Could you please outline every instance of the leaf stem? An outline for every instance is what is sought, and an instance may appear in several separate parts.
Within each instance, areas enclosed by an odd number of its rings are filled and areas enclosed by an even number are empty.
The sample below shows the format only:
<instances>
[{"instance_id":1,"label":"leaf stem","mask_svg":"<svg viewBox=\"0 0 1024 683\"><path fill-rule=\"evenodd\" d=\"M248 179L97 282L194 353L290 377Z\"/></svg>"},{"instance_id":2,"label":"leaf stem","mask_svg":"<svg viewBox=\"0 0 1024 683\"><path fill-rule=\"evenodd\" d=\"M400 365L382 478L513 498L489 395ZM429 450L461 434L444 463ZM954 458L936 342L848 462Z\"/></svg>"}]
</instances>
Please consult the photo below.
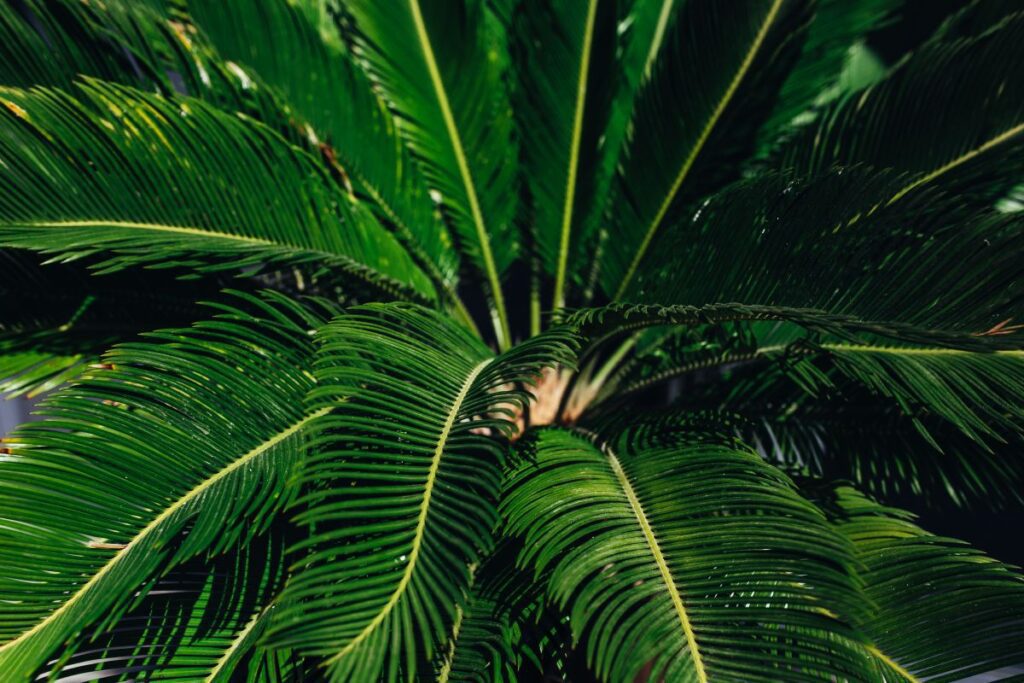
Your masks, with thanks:
<instances>
[{"instance_id":1,"label":"leaf stem","mask_svg":"<svg viewBox=\"0 0 1024 683\"><path fill-rule=\"evenodd\" d=\"M463 182L480 245L480 249L486 275L490 285L494 311L495 329L499 349L503 351L509 349L511 342L511 336L501 284L475 187L461 139L436 60L419 4L419 0L410 0L409 4L418 37L431 80L452 146Z\"/></svg>"},{"instance_id":2,"label":"leaf stem","mask_svg":"<svg viewBox=\"0 0 1024 683\"><path fill-rule=\"evenodd\" d=\"M564 287L565 283L579 161L579 150L582 137L583 119L586 98L590 59L596 11L597 0L589 0L582 51L580 62L572 133L570 146L566 189L554 290L552 309L557 310L564 306Z\"/></svg>"}]
</instances>

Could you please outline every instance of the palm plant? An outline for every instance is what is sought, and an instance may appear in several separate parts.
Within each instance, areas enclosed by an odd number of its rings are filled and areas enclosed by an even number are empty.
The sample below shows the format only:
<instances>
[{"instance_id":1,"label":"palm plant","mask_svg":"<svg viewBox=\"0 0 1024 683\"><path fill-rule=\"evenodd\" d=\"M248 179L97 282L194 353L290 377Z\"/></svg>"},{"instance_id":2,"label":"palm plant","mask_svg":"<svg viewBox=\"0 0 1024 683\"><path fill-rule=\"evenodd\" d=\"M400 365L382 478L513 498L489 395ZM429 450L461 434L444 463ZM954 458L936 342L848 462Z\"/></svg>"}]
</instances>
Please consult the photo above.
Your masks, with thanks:
<instances>
[{"instance_id":1,"label":"palm plant","mask_svg":"<svg viewBox=\"0 0 1024 683\"><path fill-rule=\"evenodd\" d=\"M1011 198L1024 173L1024 13L1017 2L968 1L891 64L873 62L864 40L901 13L899 0L12 0L0 1L0 390L11 396L44 394L39 418L4 438L0 452L0 680L361 681L938 681L1011 679L1024 663L1024 580L1017 569L919 527L896 503L933 508L1019 506L1024 488L1024 352L1017 323L1024 300L1024 221Z\"/></svg>"}]
</instances>

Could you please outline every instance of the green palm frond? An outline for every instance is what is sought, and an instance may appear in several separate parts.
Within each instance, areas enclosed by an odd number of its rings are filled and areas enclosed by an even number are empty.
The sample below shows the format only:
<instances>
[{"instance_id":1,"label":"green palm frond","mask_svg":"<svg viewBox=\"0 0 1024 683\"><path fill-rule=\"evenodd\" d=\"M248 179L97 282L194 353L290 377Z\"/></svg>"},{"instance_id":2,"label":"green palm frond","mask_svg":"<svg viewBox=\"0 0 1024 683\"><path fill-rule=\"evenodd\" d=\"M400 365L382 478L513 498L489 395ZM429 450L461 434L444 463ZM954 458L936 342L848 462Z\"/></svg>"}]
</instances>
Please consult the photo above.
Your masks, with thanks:
<instances>
[{"instance_id":1,"label":"green palm frond","mask_svg":"<svg viewBox=\"0 0 1024 683\"><path fill-rule=\"evenodd\" d=\"M618 300L627 292L654 237L664 230L676 211L739 173L735 165L751 152L759 124L769 113L774 93L799 50L809 5L799 0L702 0L682 3L675 8L650 76L637 98L631 124L632 133L620 157L621 181L609 199L614 207L615 248L607 251L600 280L606 292Z\"/></svg>"},{"instance_id":2,"label":"green palm frond","mask_svg":"<svg viewBox=\"0 0 1024 683\"><path fill-rule=\"evenodd\" d=\"M481 0L416 0L406 3L382 3L371 0L346 0L345 6L355 18L356 54L397 113L399 133L422 162L424 172L452 221L463 251L487 278L500 348L507 348L511 339L500 279L516 254L518 242L514 224L516 184L512 113L503 76L508 60L500 25Z\"/></svg>"},{"instance_id":3,"label":"green palm frond","mask_svg":"<svg viewBox=\"0 0 1024 683\"><path fill-rule=\"evenodd\" d=\"M837 98L844 66L848 65L855 49L871 31L885 25L894 10L902 4L899 0L869 0L853 3L842 0L818 0L814 7L814 13L801 54L778 93L778 100L770 117L764 124L759 135L763 145L770 145L775 138L790 125L803 125L803 117L815 114L807 111L823 104L822 100Z\"/></svg>"},{"instance_id":4,"label":"green palm frond","mask_svg":"<svg viewBox=\"0 0 1024 683\"><path fill-rule=\"evenodd\" d=\"M626 300L665 305L739 301L748 304L816 308L865 320L899 322L922 327L981 333L1020 313L1022 264L1018 257L1024 237L1019 216L983 211L964 214L959 197L926 185L915 188L895 202L890 201L909 181L909 175L859 168L836 169L807 180L771 173L738 184L709 199L654 249ZM774 273L770 278L755 277L754 273Z\"/></svg>"},{"instance_id":5,"label":"green palm frond","mask_svg":"<svg viewBox=\"0 0 1024 683\"><path fill-rule=\"evenodd\" d=\"M152 276L150 290L139 290L136 279L123 273L94 278L79 264L40 264L38 256L29 252L0 250L0 301L0 391L8 396L45 392L86 370L90 364L98 362L100 354L115 343L131 339L142 332L169 325L185 325L206 316L196 301L221 299L217 281L182 282L174 280L171 273Z\"/></svg>"},{"instance_id":6,"label":"green palm frond","mask_svg":"<svg viewBox=\"0 0 1024 683\"><path fill-rule=\"evenodd\" d=\"M1011 568L958 541L935 536L916 527L907 513L879 505L846 486L838 486L823 498L822 505L836 529L851 541L862 569L858 572L872 610L858 626L867 637L877 680L919 683L926 680L952 683L1008 666L1024 664L1024 630L1019 619L1024 610L1024 579Z\"/></svg>"},{"instance_id":7,"label":"green palm frond","mask_svg":"<svg viewBox=\"0 0 1024 683\"><path fill-rule=\"evenodd\" d=\"M273 611L275 594L285 574L284 536L274 527L269 532L247 540L245 544L213 558L193 558L155 581L151 589L111 625L101 624L86 639L90 644L63 662L57 680L67 680L91 670L99 679L125 681L135 680L156 681L186 680L219 683L236 680L298 682L313 667L285 651L272 653L256 645Z\"/></svg>"},{"instance_id":8,"label":"green palm frond","mask_svg":"<svg viewBox=\"0 0 1024 683\"><path fill-rule=\"evenodd\" d=\"M770 383L767 392L757 393L762 405L756 406L756 400L731 400L742 419L735 430L745 442L752 443L767 460L819 477L852 481L862 490L882 500L919 500L926 508L942 510L949 507L1012 511L1024 501L1024 463L1018 454L1020 435L999 433L1004 443L981 445L964 436L956 427L936 416L920 415L915 418L922 428L898 409L866 399L852 400L848 395L833 401L808 400L799 390L779 391Z\"/></svg>"},{"instance_id":9,"label":"green palm frond","mask_svg":"<svg viewBox=\"0 0 1024 683\"><path fill-rule=\"evenodd\" d=\"M541 646L532 635L533 627L541 623L543 604L536 586L526 574L516 571L515 560L518 549L515 544L503 542L472 573L470 587L465 601L458 609L450 636L436 663L438 683L461 682L497 683L543 679L544 673L540 653Z\"/></svg>"},{"instance_id":10,"label":"green palm frond","mask_svg":"<svg viewBox=\"0 0 1024 683\"><path fill-rule=\"evenodd\" d=\"M977 353L953 349L894 347L847 344L823 344L816 347L826 354L831 369L863 386L874 394L895 401L903 413L913 417L922 411L948 421L974 441L984 443L991 439L999 440L1000 431L1024 432L1024 351L998 351L990 353ZM782 348L760 349L761 355L782 359L787 373L811 393L835 386L829 375L814 363L800 358L804 352L800 343ZM923 424L914 420L924 437L929 438ZM795 351L796 358L785 359L783 355Z\"/></svg>"},{"instance_id":11,"label":"green palm frond","mask_svg":"<svg viewBox=\"0 0 1024 683\"><path fill-rule=\"evenodd\" d=\"M28 676L70 637L91 623L120 613L148 578L198 555L225 549L271 521L273 513L293 497L287 485L298 472L308 427L324 411L307 413L302 402L313 381L309 368L313 351L308 329L319 324L323 317L275 295L265 300L248 297L213 320L185 329L151 333L147 342L126 343L104 355L103 364L43 403L44 422L26 424L5 440L1 488L5 518L0 556L3 569L0 590L6 606L0 618L0 668L12 681Z\"/></svg>"},{"instance_id":12,"label":"green palm frond","mask_svg":"<svg viewBox=\"0 0 1024 683\"><path fill-rule=\"evenodd\" d=\"M891 203L917 188L934 183L957 193L962 204L969 198L989 205L1019 181L1023 173L1020 150L1024 135L1024 91L1013 67L1024 58L1024 14L1017 14L997 28L974 37L929 43L895 68L887 78L861 92L853 93L821 114L817 123L793 138L780 150L774 163L809 175L836 165L866 164L880 168L895 168L913 174L892 194Z\"/></svg>"},{"instance_id":13,"label":"green palm frond","mask_svg":"<svg viewBox=\"0 0 1024 683\"><path fill-rule=\"evenodd\" d=\"M344 47L341 34L327 12L303 11L318 3L267 2L252 0L230 3L202 0L189 0L188 9L195 22L223 56L253 68L312 132L321 153L367 198L383 219L395 227L398 238L411 248L434 279L457 302L454 286L458 273L458 255L430 194L425 178L397 134L396 123L386 101L358 65L352 52Z\"/></svg>"},{"instance_id":14,"label":"green palm frond","mask_svg":"<svg viewBox=\"0 0 1024 683\"><path fill-rule=\"evenodd\" d=\"M866 336L886 338L924 344L933 344L968 350L989 350L1004 347L1015 349L1019 346L1018 340L995 337L984 337L953 331L927 329L901 323L864 321L850 315L832 314L822 310L726 303L697 306L680 305L668 306L622 303L615 303L607 306L575 310L567 315L566 321L580 330L584 335L599 339L653 327L714 325L732 321L776 321L793 324L807 330L848 340L861 339Z\"/></svg>"},{"instance_id":15,"label":"green palm frond","mask_svg":"<svg viewBox=\"0 0 1024 683\"><path fill-rule=\"evenodd\" d=\"M0 3L0 84L24 88L48 86L74 91L76 81L88 76L169 96L186 95L199 98L228 111L240 111L259 119L283 134L290 134L287 115L253 73L234 63L223 62L191 27L165 12L156 10L145 3L114 0L98 6L73 0L26 0L24 3Z\"/></svg>"},{"instance_id":16,"label":"green palm frond","mask_svg":"<svg viewBox=\"0 0 1024 683\"><path fill-rule=\"evenodd\" d=\"M501 508L511 532L525 535L524 565L550 570L549 593L568 613L576 639L584 637L591 666L602 680L630 681L651 661L653 680L815 680L832 675L842 678L858 669L860 654L831 636L842 630L834 616L856 608L856 585L848 572L853 560L846 545L829 530L824 518L796 493L784 476L752 454L721 447L682 447L613 452L567 431L543 431L511 476L509 494Z\"/></svg>"},{"instance_id":17,"label":"green palm frond","mask_svg":"<svg viewBox=\"0 0 1024 683\"><path fill-rule=\"evenodd\" d=\"M567 330L553 330L497 357L466 331L425 309L394 304L356 307L330 324L321 335L316 374L320 385L311 393L311 410L329 413L318 423L317 450L308 457L302 479L310 490L297 501L306 508L295 519L310 528L310 537L293 546L295 575L285 588L269 642L323 658L334 680L410 680L432 660L448 637L469 581L469 569L492 545L504 450L498 437L511 435L515 427L505 417L527 398L515 385L532 382L547 364L571 362L572 336ZM364 550L375 547L375 561L367 564Z\"/></svg>"},{"instance_id":18,"label":"green palm frond","mask_svg":"<svg viewBox=\"0 0 1024 683\"><path fill-rule=\"evenodd\" d=\"M173 103L126 88L91 81L78 87L79 100L54 90L1 90L0 152L5 158L0 184L22 190L5 194L0 210L0 244L36 250L66 258L99 257L101 269L108 272L139 265L182 266L205 272L260 268L273 263L332 268L365 287L410 297L430 297L432 287L394 238L378 224L368 209L339 190L311 160L261 124L217 112L195 99Z\"/></svg>"},{"instance_id":19,"label":"green palm frond","mask_svg":"<svg viewBox=\"0 0 1024 683\"><path fill-rule=\"evenodd\" d=\"M597 200L597 159L602 136L608 123L615 80L616 4L605 0L567 0L550 4L522 3L512 18L512 49L519 82L515 108L523 149L525 173L531 195L536 246L546 271L554 275L553 308L564 305L569 259L587 209ZM573 89L574 97L565 97L566 89Z\"/></svg>"},{"instance_id":20,"label":"green palm frond","mask_svg":"<svg viewBox=\"0 0 1024 683\"><path fill-rule=\"evenodd\" d=\"M1024 415L1020 412L1022 357L1020 351L992 351L817 341L801 332L771 331L760 340L743 324L732 329L650 331L636 340L634 355L611 372L596 397L591 424L642 422L640 414L622 412L623 407L670 381L683 382L682 395L666 419L684 419L710 408L724 413L711 422L756 446L767 457L817 474L851 479L878 494L904 493L961 504L1005 504L1017 499L1024 463L1015 453L1024 436ZM655 431L680 430L682 424L656 424Z\"/></svg>"}]
</instances>

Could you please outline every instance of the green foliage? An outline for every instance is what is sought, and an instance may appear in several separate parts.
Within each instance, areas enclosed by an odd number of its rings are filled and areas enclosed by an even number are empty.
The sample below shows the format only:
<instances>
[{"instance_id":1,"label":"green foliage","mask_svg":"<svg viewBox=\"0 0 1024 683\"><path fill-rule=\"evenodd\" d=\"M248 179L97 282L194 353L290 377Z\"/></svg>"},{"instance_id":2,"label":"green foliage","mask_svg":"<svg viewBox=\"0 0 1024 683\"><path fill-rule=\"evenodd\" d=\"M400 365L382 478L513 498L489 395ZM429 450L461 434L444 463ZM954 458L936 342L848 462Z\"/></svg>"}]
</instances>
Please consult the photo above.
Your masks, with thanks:
<instances>
[{"instance_id":1,"label":"green foliage","mask_svg":"<svg viewBox=\"0 0 1024 683\"><path fill-rule=\"evenodd\" d=\"M1024 488L1024 217L1011 209L1022 178L1024 17L1015 2L918 3L935 33L903 36L910 6L900 0L88 0L0 0L0 393L39 399L36 418L0 439L0 681L407 682L899 681L1014 680L1024 662L1024 581L1019 569L915 526L908 508L1020 510Z\"/></svg>"},{"instance_id":2,"label":"green foliage","mask_svg":"<svg viewBox=\"0 0 1024 683\"><path fill-rule=\"evenodd\" d=\"M172 103L125 88L92 81L77 87L79 100L55 90L4 90L0 101L5 107L0 150L6 161L5 186L22 188L20 192L5 194L0 210L0 244L76 258L109 253L96 267L111 272L138 265L181 266L200 270L253 269L276 263L319 266L392 294L430 292L429 285L401 248L363 206L338 190L312 161L264 126L219 112L196 100ZM86 176L75 172L84 165L90 170ZM43 201L41 197L60 197L63 201Z\"/></svg>"},{"instance_id":3,"label":"green foliage","mask_svg":"<svg viewBox=\"0 0 1024 683\"><path fill-rule=\"evenodd\" d=\"M753 454L713 446L603 451L581 436L562 431L543 431L511 476L503 510L510 532L525 535L521 562L539 572L550 568L547 591L569 614L575 638L586 641L588 658L599 678L631 681L647 663L653 662L652 676L668 680L711 679L779 680L781 669L790 680L816 680L829 675L846 676L857 669L859 653L833 638L844 628L829 615L857 610L856 588L848 573L849 550L830 533L824 519L809 503L798 496L783 475ZM797 651L807 652L806 667L791 665ZM679 495L689 490L701 492L696 496Z\"/></svg>"},{"instance_id":4,"label":"green foliage","mask_svg":"<svg viewBox=\"0 0 1024 683\"><path fill-rule=\"evenodd\" d=\"M1024 638L1015 624L1024 608L1024 582L1012 569L955 540L934 536L913 525L909 514L881 506L848 487L839 486L821 504L840 533L851 541L861 568L858 572L872 611L857 625L871 644L868 648L878 672L885 680L910 681L920 680L955 681L1016 663ZM942 590L937 590L931 579L937 573L942 573ZM956 638L957 646L949 649L945 644ZM947 599L950 593L956 594L956 601ZM965 603L970 605L969 611L960 607ZM928 614L927 620L916 615Z\"/></svg>"}]
</instances>

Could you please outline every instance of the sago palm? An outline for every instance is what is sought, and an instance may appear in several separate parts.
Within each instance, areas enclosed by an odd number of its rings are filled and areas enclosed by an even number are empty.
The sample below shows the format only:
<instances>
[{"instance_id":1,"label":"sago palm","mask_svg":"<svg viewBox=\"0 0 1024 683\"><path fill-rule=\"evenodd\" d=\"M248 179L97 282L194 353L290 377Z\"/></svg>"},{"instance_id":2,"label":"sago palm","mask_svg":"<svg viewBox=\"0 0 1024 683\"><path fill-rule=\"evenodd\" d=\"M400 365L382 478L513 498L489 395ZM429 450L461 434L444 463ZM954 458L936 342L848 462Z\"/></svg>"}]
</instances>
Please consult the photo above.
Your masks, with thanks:
<instances>
[{"instance_id":1,"label":"sago palm","mask_svg":"<svg viewBox=\"0 0 1024 683\"><path fill-rule=\"evenodd\" d=\"M864 41L902 14L898 0L4 0L0 5L0 382L9 396L44 394L37 419L7 435L0 450L0 680L263 681L981 681L1015 677L1024 663L1024 581L1017 569L919 527L896 503L922 508L1020 505L1024 482L1024 353L1018 328L1024 301L1024 220L1012 193L1024 177L1024 10L1018 2L970 1L883 63Z\"/></svg>"}]
</instances>

